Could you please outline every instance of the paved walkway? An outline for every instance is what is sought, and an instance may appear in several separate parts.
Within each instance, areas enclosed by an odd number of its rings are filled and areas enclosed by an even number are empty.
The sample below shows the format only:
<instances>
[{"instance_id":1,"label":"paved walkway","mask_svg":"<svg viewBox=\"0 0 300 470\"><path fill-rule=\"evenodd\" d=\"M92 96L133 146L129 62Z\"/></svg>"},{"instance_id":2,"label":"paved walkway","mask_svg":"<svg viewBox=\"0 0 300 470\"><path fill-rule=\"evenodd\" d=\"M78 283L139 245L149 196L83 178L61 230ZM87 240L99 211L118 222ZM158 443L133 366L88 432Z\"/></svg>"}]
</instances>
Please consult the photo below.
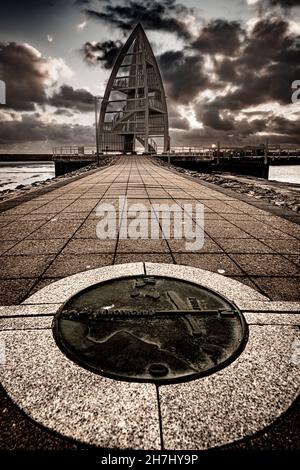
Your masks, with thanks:
<instances>
[{"instance_id":1,"label":"paved walkway","mask_svg":"<svg viewBox=\"0 0 300 470\"><path fill-rule=\"evenodd\" d=\"M114 264L138 262L172 263L197 267L233 278L255 289L273 300L300 301L299 279L300 226L258 208L212 186L200 183L168 169L157 165L150 159L138 156L120 158L115 165L105 168L17 206L0 214L0 305L16 305L41 288L64 277L87 270ZM162 239L158 240L98 240L96 234L96 225L99 219L94 211L100 201L118 204L118 198L122 194L127 196L129 204L140 202L150 208L151 204L176 202L180 205L200 201L205 207L205 243L200 252L186 251L185 240ZM1 415L3 424L2 449L61 449L74 448L73 444L65 438L53 436L48 430L40 428L17 409L5 394L0 394L2 405ZM295 407L292 412L281 418L270 428L249 443L233 444L232 448L286 448L296 443L295 430L299 413ZM263 340L267 351L270 339L269 334L259 341L260 352ZM282 319L286 331L289 320L286 315ZM49 334L41 328L41 337ZM173 394L170 403L166 408L167 412L174 399ZM259 334L262 326L254 326ZM144 214L145 225L148 220L148 214ZM287 350L287 361L291 353ZM273 325L269 332L275 332Z\"/></svg>"},{"instance_id":2,"label":"paved walkway","mask_svg":"<svg viewBox=\"0 0 300 470\"><path fill-rule=\"evenodd\" d=\"M151 160L140 157L122 157L115 165L80 179L0 214L0 305L18 304L35 291L60 278L85 270L107 265L139 261L146 261L185 264L230 276L255 288L273 300L288 300L295 301L300 299L299 269L300 257L300 226L271 214L221 192L156 165ZM154 203L175 203L182 204L200 201L205 206L205 243L200 252L189 252L185 250L185 240L135 241L120 240L104 242L96 238L96 225L99 220L94 211L100 201L118 204L118 197L122 194L126 195L130 203L141 202L148 207Z\"/></svg>"}]
</instances>

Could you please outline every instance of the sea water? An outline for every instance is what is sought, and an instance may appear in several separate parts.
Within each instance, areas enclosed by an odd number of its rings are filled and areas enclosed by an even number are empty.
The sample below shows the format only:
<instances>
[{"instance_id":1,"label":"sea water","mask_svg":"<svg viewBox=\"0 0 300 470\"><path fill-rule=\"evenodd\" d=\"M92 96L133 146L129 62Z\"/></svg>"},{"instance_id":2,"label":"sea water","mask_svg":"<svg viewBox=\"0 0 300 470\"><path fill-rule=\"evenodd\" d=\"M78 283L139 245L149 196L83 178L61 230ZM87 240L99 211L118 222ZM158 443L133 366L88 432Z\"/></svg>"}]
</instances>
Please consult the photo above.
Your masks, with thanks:
<instances>
[{"instance_id":1,"label":"sea water","mask_svg":"<svg viewBox=\"0 0 300 470\"><path fill-rule=\"evenodd\" d=\"M55 177L55 170L53 162L28 162L25 161L21 162L0 162L0 191L7 189L14 189L20 185L28 185L37 182L46 180L46 179Z\"/></svg>"}]
</instances>

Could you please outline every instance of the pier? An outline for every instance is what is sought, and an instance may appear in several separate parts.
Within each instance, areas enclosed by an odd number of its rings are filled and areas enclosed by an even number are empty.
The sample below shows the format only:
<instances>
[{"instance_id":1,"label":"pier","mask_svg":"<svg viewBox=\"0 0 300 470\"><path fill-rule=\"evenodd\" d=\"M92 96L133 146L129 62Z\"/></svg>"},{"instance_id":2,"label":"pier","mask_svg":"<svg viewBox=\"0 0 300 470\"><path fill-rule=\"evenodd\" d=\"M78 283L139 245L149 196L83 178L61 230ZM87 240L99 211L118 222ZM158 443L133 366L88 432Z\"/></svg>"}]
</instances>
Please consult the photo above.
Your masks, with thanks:
<instances>
[{"instance_id":1,"label":"pier","mask_svg":"<svg viewBox=\"0 0 300 470\"><path fill-rule=\"evenodd\" d=\"M207 183L194 181L175 172L158 166L149 158L138 156L123 156L114 165L64 185L57 189L37 197L1 213L2 269L1 302L6 305L24 300L33 290L48 282L83 270L89 265L91 269L96 266L130 261L154 261L182 263L215 271L222 267L227 274L252 285L274 300L300 300L299 278L297 268L299 226L254 206L250 197L248 203L239 200L240 196ZM176 241L148 242L105 242L97 240L95 230L97 219L94 210L101 200L117 204L119 195L126 195L129 201L142 202L148 206L152 202L177 202L181 204L197 200L205 205L205 229L207 241L200 253L190 254L184 252L180 243ZM272 210L280 214L280 208ZM258 261L257 253L261 255ZM298 217L293 214L294 220Z\"/></svg>"},{"instance_id":2,"label":"pier","mask_svg":"<svg viewBox=\"0 0 300 470\"><path fill-rule=\"evenodd\" d=\"M248 377L260 367L259 362L270 352L272 369L263 366L266 389L272 398L270 405L276 418L265 431L259 416L247 438L229 446L235 449L273 447L288 448L297 442L297 409L294 405L288 412L284 413L282 407L288 408L295 397L297 380L287 386L298 369L289 364L292 332L296 330L300 305L300 278L299 274L300 236L299 224L286 219L284 211L236 194L229 190L179 174L173 169L160 166L149 156L120 156L115 164L92 171L79 179L66 181L56 188L49 187L42 195L32 193L31 199L9 204L9 209L2 202L0 217L1 230L0 317L1 337L12 351L20 351L20 360L24 360L24 369L11 370L9 360L7 375L4 374L4 388L2 398L6 447L13 449L60 449L83 448L94 441L87 432L84 436L85 443L73 442L59 434L52 434L51 425L56 419L47 404L38 397L29 400L22 412L12 402L18 400L17 391L13 401L9 396L20 377L32 371L36 374L36 383L43 384L41 364L52 363L58 395L67 396L67 388L76 387L77 365L65 384L64 367L55 369L55 349L45 349L43 340L51 336L54 302L49 299L33 305L34 294L69 276L83 274L86 279L98 268L116 271L129 263L147 267L151 276L151 263L158 263L164 275L171 274L171 266L183 275L196 267L204 270L210 278L223 280L215 288L237 280L242 290L250 288L260 300L243 306L250 323L250 340L258 341L261 358L256 357L254 350L249 350L244 362L238 363L240 377ZM216 414L233 416L235 407L232 393L239 400L239 387L229 388L234 385L231 378L222 391L223 401L211 395L212 391L193 392L193 382L161 389L162 428L160 432L156 419L156 393L147 383L138 389L132 384L128 393L118 388L119 397L111 398L111 406L106 403L105 408L114 410L113 415L95 419L102 441L96 444L105 447L110 447L109 429L114 429L114 448L160 448L160 438L164 440L165 448L185 449L225 445L229 438L220 435L209 410L217 409ZM205 244L199 252L186 251L185 241L162 237L158 240L98 240L95 228L99 220L95 211L100 202L113 203L117 208L120 195L125 195L131 203L142 203L148 208L155 203L180 204L200 202L204 205ZM205 429L210 428L211 436L199 441L197 435L188 434L194 411L180 413L180 396L187 407L201 393L207 393L208 408L199 400L195 405L206 415ZM142 418L133 406L130 393L136 396L137 390L145 390L143 399L147 406ZM35 405L45 420L49 411L49 428L38 425L25 415L32 415ZM123 409L127 414L125 429L111 422ZM72 416L63 419L64 423L80 422L80 408L74 407ZM100 388L101 396L91 400L84 415L89 417L89 406L111 396ZM33 356L26 356L27 338L30 344L36 344ZM234 437L239 435L238 423L231 423L229 430ZM136 419L145 426L137 433L132 429ZM257 399L246 389L242 409L250 398ZM63 421L59 433L70 435L70 431L64 431ZM83 433L85 424L73 428ZM176 416L180 427L174 425L172 416ZM33 382L29 395L33 397L35 386ZM277 361L281 362L280 371L275 370ZM253 429L263 428L257 436ZM194 423L196 430L201 420Z\"/></svg>"},{"instance_id":3,"label":"pier","mask_svg":"<svg viewBox=\"0 0 300 470\"><path fill-rule=\"evenodd\" d=\"M268 179L269 171L269 166L296 165L300 165L300 149L293 147L271 146L267 143L259 146L241 147L221 147L219 143L212 148L196 147L178 147L173 149L168 155L162 154L158 156L164 161L171 163L177 166L205 173L218 172L229 172L237 174L253 176Z\"/></svg>"},{"instance_id":4,"label":"pier","mask_svg":"<svg viewBox=\"0 0 300 470\"><path fill-rule=\"evenodd\" d=\"M268 179L269 165L283 166L282 165L300 165L300 149L296 148L269 146L263 146L243 147L220 147L216 148L194 147L173 147L169 152L165 152L161 149L157 149L156 155L163 161L184 168L206 173L210 173L214 171L221 172L230 172L243 175L255 176ZM66 147L54 147L52 158L55 164L55 174L58 176L80 168L91 163L95 163L105 155L113 152L101 152L98 157L96 147L83 146L70 146Z\"/></svg>"}]
</instances>

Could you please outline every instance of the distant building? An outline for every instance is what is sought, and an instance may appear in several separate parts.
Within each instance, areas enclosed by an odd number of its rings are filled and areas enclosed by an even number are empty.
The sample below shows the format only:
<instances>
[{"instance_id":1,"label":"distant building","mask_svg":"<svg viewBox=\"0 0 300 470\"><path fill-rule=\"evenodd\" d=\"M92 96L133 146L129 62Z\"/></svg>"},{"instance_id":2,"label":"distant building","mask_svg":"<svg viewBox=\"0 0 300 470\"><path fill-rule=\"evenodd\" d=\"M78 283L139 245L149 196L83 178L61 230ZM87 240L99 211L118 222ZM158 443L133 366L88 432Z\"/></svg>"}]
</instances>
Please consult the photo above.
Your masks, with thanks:
<instances>
[{"instance_id":1,"label":"distant building","mask_svg":"<svg viewBox=\"0 0 300 470\"><path fill-rule=\"evenodd\" d=\"M136 141L143 145L145 153L156 153L157 147L157 138L163 141L163 150L168 152L170 145L168 117L166 99L163 84L158 65L149 42L141 25L138 23L119 53L110 76L101 105L98 130L99 134L99 148L101 152L110 151L134 152Z\"/></svg>"}]
</instances>

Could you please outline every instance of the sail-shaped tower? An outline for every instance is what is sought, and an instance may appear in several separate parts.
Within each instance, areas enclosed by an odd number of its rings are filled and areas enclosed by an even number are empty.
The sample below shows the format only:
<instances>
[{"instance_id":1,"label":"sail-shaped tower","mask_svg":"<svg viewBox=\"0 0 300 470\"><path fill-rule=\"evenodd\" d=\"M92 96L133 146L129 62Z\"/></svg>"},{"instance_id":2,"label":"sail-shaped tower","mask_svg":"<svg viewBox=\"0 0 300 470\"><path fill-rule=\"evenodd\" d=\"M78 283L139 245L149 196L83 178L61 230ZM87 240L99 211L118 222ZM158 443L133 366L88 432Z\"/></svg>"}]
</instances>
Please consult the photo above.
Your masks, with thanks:
<instances>
[{"instance_id":1,"label":"sail-shaped tower","mask_svg":"<svg viewBox=\"0 0 300 470\"><path fill-rule=\"evenodd\" d=\"M109 151L134 152L136 141L143 145L145 153L156 153L157 147L157 138L163 141L163 150L168 152L170 144L167 107L163 84L159 68L150 44L141 25L138 23L117 56L111 75L108 81L101 105L98 129L99 146L100 152Z\"/></svg>"}]
</instances>

